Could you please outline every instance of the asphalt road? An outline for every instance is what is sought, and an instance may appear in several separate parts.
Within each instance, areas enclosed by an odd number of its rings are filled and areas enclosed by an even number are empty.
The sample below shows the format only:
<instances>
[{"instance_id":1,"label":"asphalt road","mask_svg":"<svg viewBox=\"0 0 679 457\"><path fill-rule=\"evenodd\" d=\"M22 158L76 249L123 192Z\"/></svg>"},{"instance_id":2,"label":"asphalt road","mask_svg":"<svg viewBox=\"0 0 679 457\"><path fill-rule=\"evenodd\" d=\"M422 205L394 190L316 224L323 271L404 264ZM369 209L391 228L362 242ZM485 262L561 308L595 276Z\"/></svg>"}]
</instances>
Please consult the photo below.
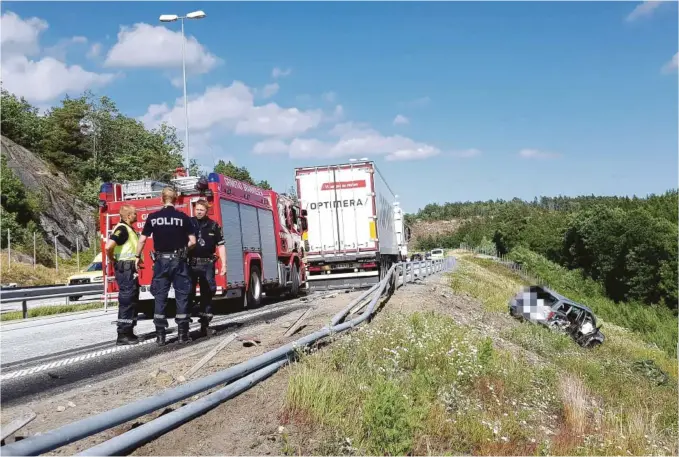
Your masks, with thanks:
<instances>
[{"instance_id":1,"label":"asphalt road","mask_svg":"<svg viewBox=\"0 0 679 457\"><path fill-rule=\"evenodd\" d=\"M170 320L171 327L168 333L168 346L160 347L155 346L155 329L151 319L139 320L135 331L142 341L136 346L115 346L116 328L112 323L116 318L116 312L95 311L79 313L74 315L36 319L3 326L0 330L2 369L0 397L4 406L23 402L25 398L55 394L87 382L101 375L123 369L142 359L176 349L176 325ZM216 316L211 325L219 333L273 318L308 306L308 301L291 300L266 304L258 308ZM200 325L195 321L191 327L194 338ZM202 343L205 339L199 338L187 347Z\"/></svg>"}]
</instances>

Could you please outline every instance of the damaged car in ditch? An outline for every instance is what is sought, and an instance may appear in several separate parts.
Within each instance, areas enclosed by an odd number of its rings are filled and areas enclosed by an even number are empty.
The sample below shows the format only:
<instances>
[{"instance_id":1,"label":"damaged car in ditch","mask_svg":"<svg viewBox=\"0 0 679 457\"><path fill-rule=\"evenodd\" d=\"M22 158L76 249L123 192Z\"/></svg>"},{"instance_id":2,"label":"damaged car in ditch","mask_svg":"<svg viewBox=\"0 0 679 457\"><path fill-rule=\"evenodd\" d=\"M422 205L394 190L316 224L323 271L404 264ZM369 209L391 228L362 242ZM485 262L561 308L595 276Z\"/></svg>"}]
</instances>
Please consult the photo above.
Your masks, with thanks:
<instances>
[{"instance_id":1,"label":"damaged car in ditch","mask_svg":"<svg viewBox=\"0 0 679 457\"><path fill-rule=\"evenodd\" d=\"M569 334L580 346L588 348L595 348L604 342L605 337L600 330L603 325L597 325L596 315L587 307L571 300L546 287L534 285L525 288L509 301L509 313L514 317L543 325L549 328Z\"/></svg>"}]
</instances>

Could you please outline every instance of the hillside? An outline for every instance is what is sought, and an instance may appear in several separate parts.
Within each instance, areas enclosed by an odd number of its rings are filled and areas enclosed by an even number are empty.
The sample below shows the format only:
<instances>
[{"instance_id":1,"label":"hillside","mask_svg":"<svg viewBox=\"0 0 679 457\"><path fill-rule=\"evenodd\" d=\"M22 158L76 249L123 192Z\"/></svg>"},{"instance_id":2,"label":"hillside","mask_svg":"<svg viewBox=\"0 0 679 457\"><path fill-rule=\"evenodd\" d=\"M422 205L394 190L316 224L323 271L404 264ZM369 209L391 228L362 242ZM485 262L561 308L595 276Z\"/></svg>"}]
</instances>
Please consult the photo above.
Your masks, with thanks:
<instances>
[{"instance_id":1,"label":"hillside","mask_svg":"<svg viewBox=\"0 0 679 457\"><path fill-rule=\"evenodd\" d=\"M414 232L419 233L412 248L429 250L435 247L457 248L462 244L506 255L519 248L526 248L581 276L592 280L603 288L605 295L615 302L635 302L669 308L676 313L678 299L678 247L679 193L674 189L660 195L650 195L644 198L632 197L542 197L529 202L514 199L510 201L462 202L440 205L430 204L416 214L407 216ZM446 231L447 226L455 229Z\"/></svg>"},{"instance_id":2,"label":"hillside","mask_svg":"<svg viewBox=\"0 0 679 457\"><path fill-rule=\"evenodd\" d=\"M605 342L599 349L587 350L576 345L569 337L538 326L520 322L507 315L507 302L525 281L504 267L457 251L460 266L451 275L404 288L386 304L374 321L286 369L289 379L281 415L281 452L290 455L677 455L677 358L647 344L639 335L604 319Z\"/></svg>"},{"instance_id":3,"label":"hillside","mask_svg":"<svg viewBox=\"0 0 679 457\"><path fill-rule=\"evenodd\" d=\"M96 206L86 203L74 196L76 192L73 186L64 173L54 169L45 161L27 149L17 144L4 136L1 136L1 152L7 167L18 179L27 192L36 196L39 209L37 213L37 228L43 235L45 243L53 243L56 235L59 254L63 257L71 256L76 250L76 239L79 239L79 246L81 250L88 249L92 243L97 238L95 217L96 213Z\"/></svg>"}]
</instances>

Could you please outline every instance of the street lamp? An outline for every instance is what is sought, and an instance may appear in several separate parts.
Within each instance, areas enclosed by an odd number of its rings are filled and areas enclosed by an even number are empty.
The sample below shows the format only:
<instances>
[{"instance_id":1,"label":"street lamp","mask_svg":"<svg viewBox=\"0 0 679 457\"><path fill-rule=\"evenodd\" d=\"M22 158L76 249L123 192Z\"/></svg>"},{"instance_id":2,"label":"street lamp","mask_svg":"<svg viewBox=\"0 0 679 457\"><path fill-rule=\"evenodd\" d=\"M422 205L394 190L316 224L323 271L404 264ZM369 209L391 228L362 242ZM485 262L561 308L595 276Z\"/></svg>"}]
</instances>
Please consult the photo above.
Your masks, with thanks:
<instances>
[{"instance_id":1,"label":"street lamp","mask_svg":"<svg viewBox=\"0 0 679 457\"><path fill-rule=\"evenodd\" d=\"M185 110L185 133L186 165L186 173L187 177L190 176L189 145L189 128L188 111L187 90L186 85L185 52L184 21L184 19L201 19L206 17L206 13L201 10L189 13L184 16L172 15L161 15L159 19L162 22L173 22L181 19L182 49L182 59L183 81L183 87Z\"/></svg>"}]
</instances>

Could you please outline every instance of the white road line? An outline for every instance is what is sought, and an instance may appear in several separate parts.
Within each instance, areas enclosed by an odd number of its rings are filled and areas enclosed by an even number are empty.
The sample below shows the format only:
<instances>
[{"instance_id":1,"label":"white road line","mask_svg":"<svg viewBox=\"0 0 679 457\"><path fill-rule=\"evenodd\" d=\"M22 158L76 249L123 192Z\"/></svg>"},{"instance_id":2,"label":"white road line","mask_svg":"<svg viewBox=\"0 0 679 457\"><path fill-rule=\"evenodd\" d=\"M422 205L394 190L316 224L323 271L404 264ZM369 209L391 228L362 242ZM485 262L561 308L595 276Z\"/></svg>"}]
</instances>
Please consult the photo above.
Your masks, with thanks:
<instances>
[{"instance_id":1,"label":"white road line","mask_svg":"<svg viewBox=\"0 0 679 457\"><path fill-rule=\"evenodd\" d=\"M52 368L60 367L70 365L83 360L100 357L115 352L126 350L143 345L149 344L156 341L153 337L133 346L116 346L111 348L94 351L89 353L52 362L28 369L24 369L17 371L4 374L0 377L0 381L22 377ZM232 322L236 322L245 318L250 318L265 314L270 314L283 309L290 308L298 303L290 303L292 304L274 307L241 315L233 318L229 318L213 320L213 324L222 324ZM198 324L191 327L197 328Z\"/></svg>"}]
</instances>

